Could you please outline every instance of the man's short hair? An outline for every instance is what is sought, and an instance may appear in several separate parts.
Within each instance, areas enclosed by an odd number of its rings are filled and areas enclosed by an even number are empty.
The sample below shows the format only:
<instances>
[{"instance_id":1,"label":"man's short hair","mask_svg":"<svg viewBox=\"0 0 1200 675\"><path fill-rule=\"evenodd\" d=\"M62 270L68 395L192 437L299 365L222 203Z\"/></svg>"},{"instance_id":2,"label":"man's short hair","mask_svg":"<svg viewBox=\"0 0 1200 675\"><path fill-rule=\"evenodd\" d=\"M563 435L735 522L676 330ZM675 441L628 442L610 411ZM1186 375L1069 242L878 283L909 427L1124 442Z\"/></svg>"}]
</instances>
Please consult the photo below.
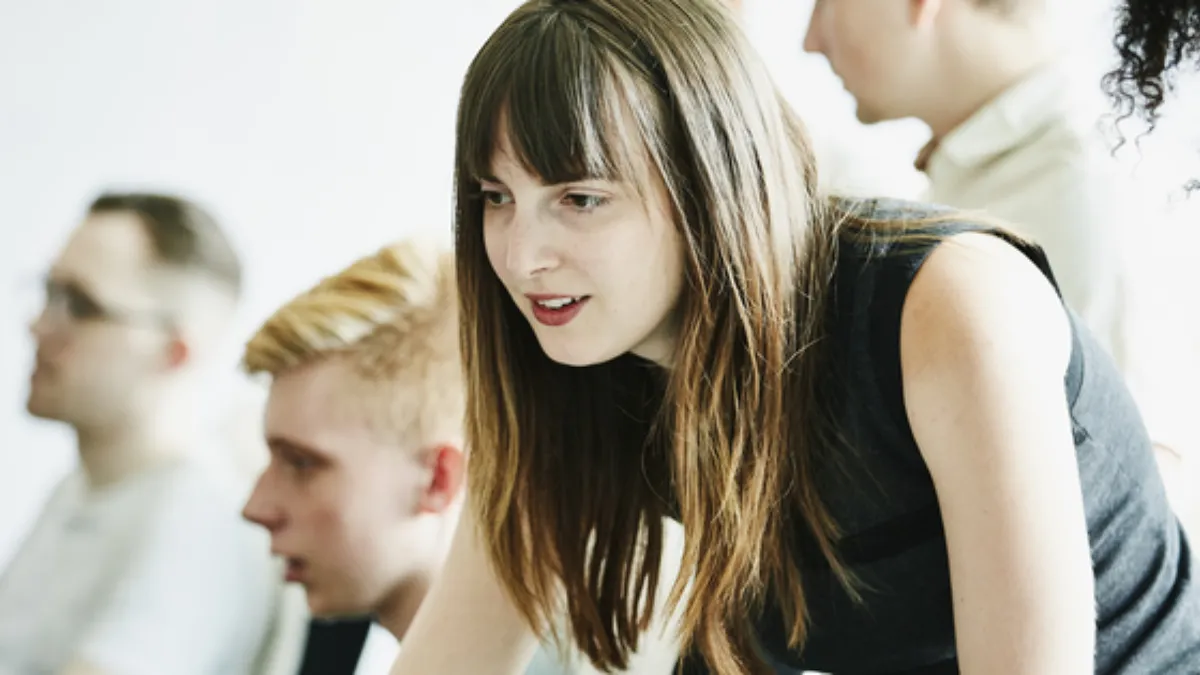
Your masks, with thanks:
<instances>
[{"instance_id":1,"label":"man's short hair","mask_svg":"<svg viewBox=\"0 0 1200 675\"><path fill-rule=\"evenodd\" d=\"M249 340L244 351L243 368L250 373L276 375L329 359L341 359L366 395L360 398L367 407L380 407L382 413L371 418L395 431L413 435L422 443L449 439L434 436L460 433L465 406L465 398L458 339L457 302L452 253L410 241L390 245L327 278L278 309Z\"/></svg>"},{"instance_id":2,"label":"man's short hair","mask_svg":"<svg viewBox=\"0 0 1200 675\"><path fill-rule=\"evenodd\" d=\"M235 298L241 295L243 279L242 267L238 255L226 235L212 215L196 203L176 196L147 193L106 193L94 200L88 209L90 214L129 213L137 217L145 228L159 262L168 267L209 277L223 287Z\"/></svg>"}]
</instances>

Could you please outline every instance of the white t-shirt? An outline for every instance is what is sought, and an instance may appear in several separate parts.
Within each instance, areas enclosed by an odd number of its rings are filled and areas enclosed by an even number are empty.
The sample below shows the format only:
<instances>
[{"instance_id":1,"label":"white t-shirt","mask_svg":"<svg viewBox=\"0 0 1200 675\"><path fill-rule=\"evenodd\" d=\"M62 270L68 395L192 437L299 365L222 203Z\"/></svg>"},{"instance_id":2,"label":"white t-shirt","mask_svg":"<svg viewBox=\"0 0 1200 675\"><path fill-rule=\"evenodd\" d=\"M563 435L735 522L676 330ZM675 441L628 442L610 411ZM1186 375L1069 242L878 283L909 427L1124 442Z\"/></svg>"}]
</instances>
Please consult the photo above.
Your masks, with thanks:
<instances>
[{"instance_id":1,"label":"white t-shirt","mask_svg":"<svg viewBox=\"0 0 1200 675\"><path fill-rule=\"evenodd\" d=\"M55 675L72 661L82 661L113 675L240 675L251 672L270 621L274 591L269 564L269 546L260 533L240 519L238 497L213 474L189 462L167 464L103 489L91 490L79 470L62 480L8 569L0 577L0 675Z\"/></svg>"}]
</instances>

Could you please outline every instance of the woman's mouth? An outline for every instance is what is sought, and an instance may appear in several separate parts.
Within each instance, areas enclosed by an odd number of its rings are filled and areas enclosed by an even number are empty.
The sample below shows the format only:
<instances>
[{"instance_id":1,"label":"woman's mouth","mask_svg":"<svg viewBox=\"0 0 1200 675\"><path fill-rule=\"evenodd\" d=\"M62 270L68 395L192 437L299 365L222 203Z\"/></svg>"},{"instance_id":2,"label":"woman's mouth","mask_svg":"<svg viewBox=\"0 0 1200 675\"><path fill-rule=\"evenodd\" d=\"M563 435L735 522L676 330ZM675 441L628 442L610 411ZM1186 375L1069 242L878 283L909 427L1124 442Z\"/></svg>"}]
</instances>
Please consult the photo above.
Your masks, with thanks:
<instances>
[{"instance_id":1,"label":"woman's mouth","mask_svg":"<svg viewBox=\"0 0 1200 675\"><path fill-rule=\"evenodd\" d=\"M590 296L546 295L527 295L526 297L530 300L532 311L536 320L546 326L557 327L565 325L571 321L579 314L590 299Z\"/></svg>"}]
</instances>

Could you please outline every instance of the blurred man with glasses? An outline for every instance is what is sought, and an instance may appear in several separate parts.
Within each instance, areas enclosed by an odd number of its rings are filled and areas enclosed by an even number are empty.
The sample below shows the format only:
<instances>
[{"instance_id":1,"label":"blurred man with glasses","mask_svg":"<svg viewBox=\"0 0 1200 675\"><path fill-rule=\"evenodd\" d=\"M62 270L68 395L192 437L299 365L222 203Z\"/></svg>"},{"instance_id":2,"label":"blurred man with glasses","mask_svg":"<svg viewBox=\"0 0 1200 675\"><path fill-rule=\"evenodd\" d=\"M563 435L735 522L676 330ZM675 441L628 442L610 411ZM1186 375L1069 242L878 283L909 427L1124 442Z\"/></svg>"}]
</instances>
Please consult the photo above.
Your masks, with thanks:
<instances>
[{"instance_id":1,"label":"blurred man with glasses","mask_svg":"<svg viewBox=\"0 0 1200 675\"><path fill-rule=\"evenodd\" d=\"M239 493L204 459L213 453L203 428L204 383L241 293L240 261L215 221L197 205L175 197L149 194L112 194L95 200L51 267L45 280L45 303L31 328L37 349L26 408L34 416L71 425L77 437L79 468L59 484L9 567L0 576L0 675L237 675L251 672L269 621L273 587L264 541L239 520Z\"/></svg>"}]
</instances>

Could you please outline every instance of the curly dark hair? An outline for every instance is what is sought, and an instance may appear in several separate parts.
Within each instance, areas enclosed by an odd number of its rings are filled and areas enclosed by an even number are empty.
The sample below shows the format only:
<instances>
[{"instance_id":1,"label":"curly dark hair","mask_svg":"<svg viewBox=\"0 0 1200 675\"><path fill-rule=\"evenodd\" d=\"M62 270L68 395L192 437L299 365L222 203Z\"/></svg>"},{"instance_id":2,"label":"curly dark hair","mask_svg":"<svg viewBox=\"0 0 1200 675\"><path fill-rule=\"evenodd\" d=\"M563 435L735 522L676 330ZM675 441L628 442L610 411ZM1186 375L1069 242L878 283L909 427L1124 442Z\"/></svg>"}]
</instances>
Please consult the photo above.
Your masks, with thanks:
<instances>
[{"instance_id":1,"label":"curly dark hair","mask_svg":"<svg viewBox=\"0 0 1200 675\"><path fill-rule=\"evenodd\" d=\"M1166 95L1174 87L1176 71L1182 66L1190 64L1200 67L1200 0L1124 0L1118 10L1115 45L1121 64L1103 78L1104 90L1115 102L1121 119L1138 115L1153 128Z\"/></svg>"}]
</instances>

